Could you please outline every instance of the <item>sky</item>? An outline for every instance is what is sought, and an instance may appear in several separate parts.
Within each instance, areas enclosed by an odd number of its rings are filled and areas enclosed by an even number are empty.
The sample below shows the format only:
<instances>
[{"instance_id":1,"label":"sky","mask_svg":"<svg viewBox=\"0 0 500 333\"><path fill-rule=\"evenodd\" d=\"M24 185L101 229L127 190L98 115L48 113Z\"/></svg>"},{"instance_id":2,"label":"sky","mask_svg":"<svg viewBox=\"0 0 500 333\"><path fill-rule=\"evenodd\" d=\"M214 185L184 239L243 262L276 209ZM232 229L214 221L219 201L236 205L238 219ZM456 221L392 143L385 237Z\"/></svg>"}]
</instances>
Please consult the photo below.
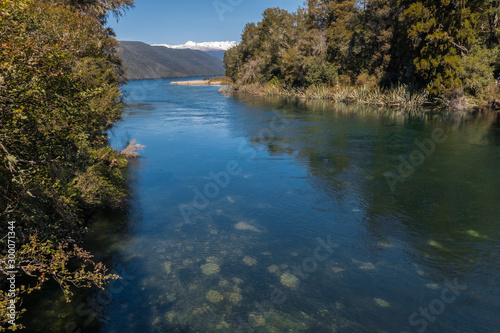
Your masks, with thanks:
<instances>
[{"instance_id":1,"label":"sky","mask_svg":"<svg viewBox=\"0 0 500 333\"><path fill-rule=\"evenodd\" d=\"M272 7L278 7L293 12L303 5L305 0L182 0L175 1L162 0L136 0L135 8L128 11L117 22L114 17L110 17L108 24L115 32L119 41L139 41L151 44L161 43L170 44L183 44L188 41L200 42L215 41L233 41L240 42L242 32L246 24L252 22L259 22L265 9Z\"/></svg>"}]
</instances>

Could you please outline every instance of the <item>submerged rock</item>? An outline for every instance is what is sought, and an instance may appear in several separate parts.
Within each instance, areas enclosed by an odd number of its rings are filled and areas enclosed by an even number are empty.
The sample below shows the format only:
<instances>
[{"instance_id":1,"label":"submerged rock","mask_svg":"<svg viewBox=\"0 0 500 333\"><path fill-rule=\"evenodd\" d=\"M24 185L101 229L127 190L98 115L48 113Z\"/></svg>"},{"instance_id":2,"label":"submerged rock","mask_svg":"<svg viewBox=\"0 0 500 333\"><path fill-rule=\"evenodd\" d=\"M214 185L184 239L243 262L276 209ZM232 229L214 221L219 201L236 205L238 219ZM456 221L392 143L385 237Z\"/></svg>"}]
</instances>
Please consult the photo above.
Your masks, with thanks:
<instances>
[{"instance_id":1,"label":"submerged rock","mask_svg":"<svg viewBox=\"0 0 500 333\"><path fill-rule=\"evenodd\" d=\"M255 258L247 256L246 255L243 259L243 261L246 265L251 266L253 266L257 264L257 260Z\"/></svg>"},{"instance_id":2,"label":"submerged rock","mask_svg":"<svg viewBox=\"0 0 500 333\"><path fill-rule=\"evenodd\" d=\"M425 286L430 289L435 290L439 289L440 288L439 284L435 283L428 283L430 284L426 284Z\"/></svg>"},{"instance_id":3,"label":"submerged rock","mask_svg":"<svg viewBox=\"0 0 500 333\"><path fill-rule=\"evenodd\" d=\"M170 321L170 323L173 322L176 317L177 316L175 312L169 312L166 317L169 323Z\"/></svg>"},{"instance_id":4,"label":"submerged rock","mask_svg":"<svg viewBox=\"0 0 500 333\"><path fill-rule=\"evenodd\" d=\"M374 298L375 303L381 307L390 307L390 303L382 299L378 298Z\"/></svg>"},{"instance_id":5,"label":"submerged rock","mask_svg":"<svg viewBox=\"0 0 500 333\"><path fill-rule=\"evenodd\" d=\"M369 262L367 263L362 263L359 267L359 269L364 270L373 270L375 269L375 265Z\"/></svg>"},{"instance_id":6,"label":"submerged rock","mask_svg":"<svg viewBox=\"0 0 500 333\"><path fill-rule=\"evenodd\" d=\"M271 273L277 273L279 271L279 267L277 265L273 265L271 266L270 266L267 268L270 274Z\"/></svg>"},{"instance_id":7,"label":"submerged rock","mask_svg":"<svg viewBox=\"0 0 500 333\"><path fill-rule=\"evenodd\" d=\"M280 282L285 286L291 288L296 288L299 282L299 280L296 276L288 272L281 275Z\"/></svg>"},{"instance_id":8,"label":"submerged rock","mask_svg":"<svg viewBox=\"0 0 500 333\"><path fill-rule=\"evenodd\" d=\"M236 305L237 304L242 300L242 295L238 293L229 293L229 301L234 304Z\"/></svg>"},{"instance_id":9,"label":"submerged rock","mask_svg":"<svg viewBox=\"0 0 500 333\"><path fill-rule=\"evenodd\" d=\"M432 239L431 238L428 242L429 245L438 249L444 249L444 247L438 242Z\"/></svg>"},{"instance_id":10,"label":"submerged rock","mask_svg":"<svg viewBox=\"0 0 500 333\"><path fill-rule=\"evenodd\" d=\"M164 263L164 267L165 269L167 274L170 274L171 272L171 262L166 262Z\"/></svg>"},{"instance_id":11,"label":"submerged rock","mask_svg":"<svg viewBox=\"0 0 500 333\"><path fill-rule=\"evenodd\" d=\"M222 280L220 281L219 282L219 287L224 288L230 286L230 283L226 280Z\"/></svg>"},{"instance_id":12,"label":"submerged rock","mask_svg":"<svg viewBox=\"0 0 500 333\"><path fill-rule=\"evenodd\" d=\"M244 230L251 231L259 233L261 232L259 229L254 226L251 225L245 222L239 222L233 227L238 230Z\"/></svg>"},{"instance_id":13,"label":"submerged rock","mask_svg":"<svg viewBox=\"0 0 500 333\"><path fill-rule=\"evenodd\" d=\"M264 325L266 323L266 319L262 316L252 315L254 314L250 315L250 316L254 323L258 326Z\"/></svg>"},{"instance_id":14,"label":"submerged rock","mask_svg":"<svg viewBox=\"0 0 500 333\"><path fill-rule=\"evenodd\" d=\"M219 292L215 290L211 290L207 293L206 298L212 303L218 303L222 301L223 299L223 295Z\"/></svg>"},{"instance_id":15,"label":"submerged rock","mask_svg":"<svg viewBox=\"0 0 500 333\"><path fill-rule=\"evenodd\" d=\"M201 315L205 313L209 310L209 306L205 305L204 307L195 309L193 312L193 315Z\"/></svg>"},{"instance_id":16,"label":"submerged rock","mask_svg":"<svg viewBox=\"0 0 500 333\"><path fill-rule=\"evenodd\" d=\"M220 271L220 269L219 265L213 262L210 262L201 266L201 271L202 269L203 274L207 275L211 275L216 274Z\"/></svg>"},{"instance_id":17,"label":"submerged rock","mask_svg":"<svg viewBox=\"0 0 500 333\"><path fill-rule=\"evenodd\" d=\"M242 279L235 277L231 280L236 284L240 284L244 281Z\"/></svg>"},{"instance_id":18,"label":"submerged rock","mask_svg":"<svg viewBox=\"0 0 500 333\"><path fill-rule=\"evenodd\" d=\"M378 246L382 248L391 248L394 246L391 243L387 242L386 242L380 241L382 242L378 242L377 245Z\"/></svg>"},{"instance_id":19,"label":"submerged rock","mask_svg":"<svg viewBox=\"0 0 500 333\"><path fill-rule=\"evenodd\" d=\"M471 230L466 231L466 235L467 233L468 235L473 237L480 238L488 239L488 237L480 234L476 231L471 229Z\"/></svg>"},{"instance_id":20,"label":"submerged rock","mask_svg":"<svg viewBox=\"0 0 500 333\"><path fill-rule=\"evenodd\" d=\"M332 270L335 274L339 273L344 271L346 269L339 267L333 267Z\"/></svg>"},{"instance_id":21,"label":"submerged rock","mask_svg":"<svg viewBox=\"0 0 500 333\"><path fill-rule=\"evenodd\" d=\"M364 270L373 270L375 269L375 265L373 263L369 262L362 262L355 259L352 259L352 262L355 264L357 264L359 269Z\"/></svg>"},{"instance_id":22,"label":"submerged rock","mask_svg":"<svg viewBox=\"0 0 500 333\"><path fill-rule=\"evenodd\" d=\"M216 327L216 329L220 330L225 329L227 329L231 326L225 321L221 321Z\"/></svg>"}]
</instances>

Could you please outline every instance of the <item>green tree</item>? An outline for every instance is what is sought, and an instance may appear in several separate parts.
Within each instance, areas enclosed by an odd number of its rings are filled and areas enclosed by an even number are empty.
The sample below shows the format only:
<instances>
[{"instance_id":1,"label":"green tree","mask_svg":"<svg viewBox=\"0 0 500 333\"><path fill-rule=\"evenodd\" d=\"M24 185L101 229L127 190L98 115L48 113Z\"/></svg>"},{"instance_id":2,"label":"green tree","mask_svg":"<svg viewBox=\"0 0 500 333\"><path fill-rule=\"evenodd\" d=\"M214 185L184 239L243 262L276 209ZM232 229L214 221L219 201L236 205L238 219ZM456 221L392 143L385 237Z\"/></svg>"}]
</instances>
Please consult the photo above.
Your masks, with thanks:
<instances>
[{"instance_id":1,"label":"green tree","mask_svg":"<svg viewBox=\"0 0 500 333\"><path fill-rule=\"evenodd\" d=\"M377 85L387 87L405 84L416 90L426 89L432 98L439 97L469 95L479 101L490 99L495 91L492 86L494 72L500 71L499 35L500 1L494 0L307 0L306 7L292 14L276 8L265 10L262 22L247 26L242 36L242 43L228 53L226 61L227 72L237 83L246 84L267 82L272 79L289 87L306 87L312 85L357 84Z\"/></svg>"},{"instance_id":2,"label":"green tree","mask_svg":"<svg viewBox=\"0 0 500 333\"><path fill-rule=\"evenodd\" d=\"M91 255L79 247L81 231L89 214L99 207L120 207L127 196L123 170L127 160L106 145L107 137L102 133L121 116L119 62L113 51L117 43L103 24L102 15L57 1L21 0L7 0L0 3L0 135L0 219L2 234L6 229L7 221L15 221L16 242L18 249L16 260L24 282L18 289L18 295L38 289L50 278L58 282L68 300L71 295L70 285L102 287L106 281L117 276L106 274L105 266L92 262ZM0 274L5 282L7 256L6 239L3 234L0 246ZM1 287L0 323L5 324L8 319L6 309L9 300Z\"/></svg>"},{"instance_id":3,"label":"green tree","mask_svg":"<svg viewBox=\"0 0 500 333\"><path fill-rule=\"evenodd\" d=\"M491 21L498 13L498 8L490 1L469 1L465 0L455 1L448 0L432 1L427 0L421 1L404 1L400 3L406 8L401 17L406 23L408 27L407 31L409 39L412 43L412 49L415 55L414 62L418 78L428 85L429 91L435 95L439 95L462 86L460 75L463 71L461 59L468 56L472 47L495 40L496 25Z\"/></svg>"},{"instance_id":4,"label":"green tree","mask_svg":"<svg viewBox=\"0 0 500 333\"><path fill-rule=\"evenodd\" d=\"M355 22L358 9L356 0L308 0L307 4L309 21L311 27L325 31L328 49L328 60L344 68L349 59L348 58L351 40L353 33L353 26Z\"/></svg>"},{"instance_id":5,"label":"green tree","mask_svg":"<svg viewBox=\"0 0 500 333\"><path fill-rule=\"evenodd\" d=\"M101 23L105 23L108 16L110 14L114 15L115 17L119 17L123 15L125 11L134 7L135 0L52 0L54 2L71 6L88 14L94 17L99 19Z\"/></svg>"}]
</instances>

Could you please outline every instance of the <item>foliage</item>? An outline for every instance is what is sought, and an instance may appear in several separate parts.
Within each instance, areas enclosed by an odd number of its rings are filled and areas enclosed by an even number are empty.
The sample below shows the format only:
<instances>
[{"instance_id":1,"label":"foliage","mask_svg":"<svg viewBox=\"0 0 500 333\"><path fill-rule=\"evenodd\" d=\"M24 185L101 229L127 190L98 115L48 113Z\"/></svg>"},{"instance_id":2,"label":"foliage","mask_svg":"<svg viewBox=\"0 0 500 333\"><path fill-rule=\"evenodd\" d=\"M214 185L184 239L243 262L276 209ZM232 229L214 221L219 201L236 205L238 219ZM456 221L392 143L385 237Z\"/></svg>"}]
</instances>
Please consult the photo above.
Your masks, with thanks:
<instances>
[{"instance_id":1,"label":"foliage","mask_svg":"<svg viewBox=\"0 0 500 333\"><path fill-rule=\"evenodd\" d=\"M461 59L461 66L462 70L459 75L463 83L463 88L467 94L480 97L485 101L490 101L496 97L487 93L495 90L491 88L496 86L496 83L489 79L492 73L495 72L494 67L495 59L497 59L500 54L500 49L497 48L489 49L483 46L474 46L466 56ZM498 75L498 72L494 73Z\"/></svg>"},{"instance_id":2,"label":"foliage","mask_svg":"<svg viewBox=\"0 0 500 333\"><path fill-rule=\"evenodd\" d=\"M117 277L106 273L105 266L93 262L90 255L77 245L87 216L94 210L103 206L120 207L127 196L123 171L127 159L106 145L107 137L103 134L121 115L120 60L115 54L116 41L103 25L106 11L117 13L133 4L132 0L61 1L7 0L0 3L0 155L0 216L1 230L6 230L7 221L15 221L16 245L17 249L16 260L20 267L18 281L27 281L18 286L19 295L38 289L50 278L58 282L67 297L71 296L70 285L88 287L93 286L102 287L105 281ZM2 235L0 246L2 284L5 280L6 238ZM0 324L4 325L7 319L5 309L8 299L3 291L0 303Z\"/></svg>"},{"instance_id":3,"label":"foliage","mask_svg":"<svg viewBox=\"0 0 500 333\"><path fill-rule=\"evenodd\" d=\"M103 23L105 23L108 15L111 14L118 18L128 9L133 8L135 0L55 0L54 2L60 3L64 4L69 5L90 15L93 17L97 18Z\"/></svg>"},{"instance_id":4,"label":"foliage","mask_svg":"<svg viewBox=\"0 0 500 333\"><path fill-rule=\"evenodd\" d=\"M499 24L500 2L493 0L363 0L308 0L305 8L291 14L276 7L265 11L261 22L247 25L243 33L241 44L228 51L225 56L226 74L234 80L236 89L241 85L267 82L277 76L286 87L291 89L322 85L353 84L385 88L395 87L402 84L418 93L423 88L433 100L442 100L461 91L480 102L492 97L487 92L492 91L493 73L500 70L500 29Z\"/></svg>"}]
</instances>

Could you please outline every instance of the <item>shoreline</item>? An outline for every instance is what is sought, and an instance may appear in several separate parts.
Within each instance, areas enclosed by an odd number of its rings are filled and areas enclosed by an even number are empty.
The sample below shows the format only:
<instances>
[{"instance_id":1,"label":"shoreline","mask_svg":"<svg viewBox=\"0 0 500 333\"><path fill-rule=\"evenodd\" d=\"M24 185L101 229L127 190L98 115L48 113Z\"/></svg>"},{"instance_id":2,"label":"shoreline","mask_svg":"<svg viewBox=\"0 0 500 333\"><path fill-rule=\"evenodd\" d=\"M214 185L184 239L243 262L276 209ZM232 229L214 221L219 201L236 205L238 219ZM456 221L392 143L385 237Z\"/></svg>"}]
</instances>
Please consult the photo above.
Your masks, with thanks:
<instances>
[{"instance_id":1,"label":"shoreline","mask_svg":"<svg viewBox=\"0 0 500 333\"><path fill-rule=\"evenodd\" d=\"M218 82L212 83L211 84L210 80L193 80L189 81L176 81L169 83L172 85L185 85L200 86L205 85L218 86L222 86L222 84Z\"/></svg>"},{"instance_id":2,"label":"shoreline","mask_svg":"<svg viewBox=\"0 0 500 333\"><path fill-rule=\"evenodd\" d=\"M415 92L411 92L406 85L402 85L387 89L376 87L369 88L365 86L338 86L333 87L321 86L313 86L306 88L286 88L272 83L262 84L255 83L243 85L233 85L227 88L222 88L221 93L230 93L241 92L259 96L268 96L291 97L298 98L302 100L323 100L335 103L352 104L352 103L391 108L398 107L406 109L418 109L423 108L428 109L439 110L448 109L454 111L472 113L479 110L490 111L497 111L491 107L491 102L484 104L478 103L466 96L462 96L455 100L450 100L446 103L440 104L433 102L429 97L425 90ZM459 102L460 107L453 107L454 102Z\"/></svg>"}]
</instances>

